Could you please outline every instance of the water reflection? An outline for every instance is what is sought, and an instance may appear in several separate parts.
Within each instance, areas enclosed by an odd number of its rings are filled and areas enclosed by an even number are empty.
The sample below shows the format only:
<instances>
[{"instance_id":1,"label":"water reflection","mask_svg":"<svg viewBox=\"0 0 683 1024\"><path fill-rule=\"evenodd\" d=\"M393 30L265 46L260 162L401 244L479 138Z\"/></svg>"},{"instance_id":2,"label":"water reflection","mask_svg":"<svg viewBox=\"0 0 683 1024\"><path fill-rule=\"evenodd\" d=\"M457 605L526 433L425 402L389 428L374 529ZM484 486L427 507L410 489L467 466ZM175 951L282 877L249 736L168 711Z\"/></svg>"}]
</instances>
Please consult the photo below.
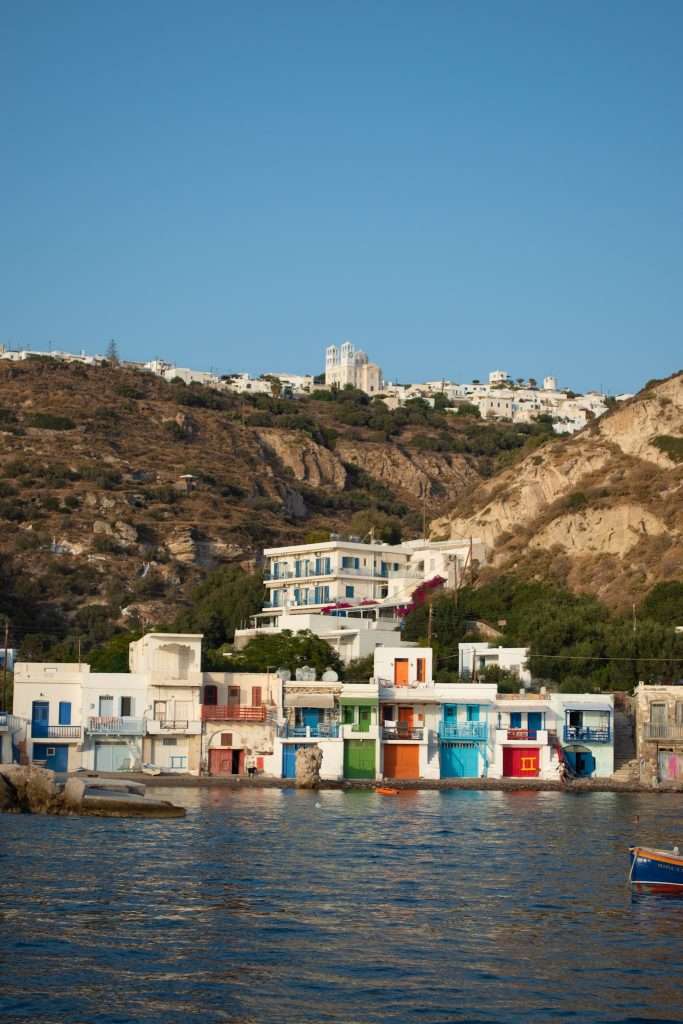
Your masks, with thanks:
<instances>
[{"instance_id":1,"label":"water reflection","mask_svg":"<svg viewBox=\"0 0 683 1024\"><path fill-rule=\"evenodd\" d=\"M0 819L0 852L4 881L0 913L0 946L11 964L0 987L2 1021L180 1022L201 1017L203 1021L589 1021L666 1020L676 1009L681 981L680 901L632 896L626 883L628 843L666 845L678 839L679 799L651 795L599 794L573 799L557 793L420 792L390 800L370 792L190 789L173 790L173 798L190 809L183 821L154 822L6 817Z\"/></svg>"}]
</instances>

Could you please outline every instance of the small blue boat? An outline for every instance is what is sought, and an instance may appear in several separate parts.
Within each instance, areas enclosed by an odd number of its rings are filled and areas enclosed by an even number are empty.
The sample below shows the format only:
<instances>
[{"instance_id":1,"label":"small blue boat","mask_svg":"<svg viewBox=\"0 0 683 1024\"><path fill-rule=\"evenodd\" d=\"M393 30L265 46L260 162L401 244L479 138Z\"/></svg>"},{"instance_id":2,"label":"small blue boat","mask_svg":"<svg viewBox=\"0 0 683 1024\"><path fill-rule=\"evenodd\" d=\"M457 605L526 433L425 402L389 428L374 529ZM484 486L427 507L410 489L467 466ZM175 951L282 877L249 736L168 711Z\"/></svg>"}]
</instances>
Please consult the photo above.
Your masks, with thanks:
<instances>
[{"instance_id":1,"label":"small blue boat","mask_svg":"<svg viewBox=\"0 0 683 1024\"><path fill-rule=\"evenodd\" d=\"M678 892L683 895L683 857L676 846L670 851L637 846L629 848L631 863L629 882L633 885L647 887L650 891L661 892Z\"/></svg>"}]
</instances>

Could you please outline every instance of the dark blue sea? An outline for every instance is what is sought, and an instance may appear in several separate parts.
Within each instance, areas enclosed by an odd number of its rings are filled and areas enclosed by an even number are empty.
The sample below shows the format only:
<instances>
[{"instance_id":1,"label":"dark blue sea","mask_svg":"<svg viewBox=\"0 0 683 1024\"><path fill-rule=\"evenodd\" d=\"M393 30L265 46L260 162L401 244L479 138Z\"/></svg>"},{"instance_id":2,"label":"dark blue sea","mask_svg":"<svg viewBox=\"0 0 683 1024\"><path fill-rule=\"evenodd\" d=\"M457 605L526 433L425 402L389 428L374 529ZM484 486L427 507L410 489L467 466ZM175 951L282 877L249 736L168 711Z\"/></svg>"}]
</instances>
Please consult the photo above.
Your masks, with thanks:
<instances>
[{"instance_id":1,"label":"dark blue sea","mask_svg":"<svg viewBox=\"0 0 683 1024\"><path fill-rule=\"evenodd\" d=\"M683 898L632 897L626 884L628 843L683 844L683 797L673 795L441 792L406 793L395 799L364 793L214 789L168 789L159 794L189 807L186 820L156 821L0 816L0 1018L2 1022L179 1024L192 1021L269 1022L630 1022L683 1020Z\"/></svg>"}]
</instances>

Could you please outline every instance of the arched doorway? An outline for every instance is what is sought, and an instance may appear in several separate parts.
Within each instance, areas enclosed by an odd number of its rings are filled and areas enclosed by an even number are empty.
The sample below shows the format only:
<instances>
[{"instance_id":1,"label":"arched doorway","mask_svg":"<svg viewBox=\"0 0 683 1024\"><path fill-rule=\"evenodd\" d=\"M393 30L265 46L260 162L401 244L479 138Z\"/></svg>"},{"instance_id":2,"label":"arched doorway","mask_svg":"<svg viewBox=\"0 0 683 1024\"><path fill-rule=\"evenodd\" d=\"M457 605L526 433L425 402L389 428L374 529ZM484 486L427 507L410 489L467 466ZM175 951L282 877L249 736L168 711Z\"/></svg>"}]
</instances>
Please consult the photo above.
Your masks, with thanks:
<instances>
[{"instance_id":1,"label":"arched doorway","mask_svg":"<svg viewBox=\"0 0 683 1024\"><path fill-rule=\"evenodd\" d=\"M577 777L581 778L590 777L595 770L596 764L595 758L588 747L577 744L572 744L564 748L564 752L567 763L574 772Z\"/></svg>"}]
</instances>

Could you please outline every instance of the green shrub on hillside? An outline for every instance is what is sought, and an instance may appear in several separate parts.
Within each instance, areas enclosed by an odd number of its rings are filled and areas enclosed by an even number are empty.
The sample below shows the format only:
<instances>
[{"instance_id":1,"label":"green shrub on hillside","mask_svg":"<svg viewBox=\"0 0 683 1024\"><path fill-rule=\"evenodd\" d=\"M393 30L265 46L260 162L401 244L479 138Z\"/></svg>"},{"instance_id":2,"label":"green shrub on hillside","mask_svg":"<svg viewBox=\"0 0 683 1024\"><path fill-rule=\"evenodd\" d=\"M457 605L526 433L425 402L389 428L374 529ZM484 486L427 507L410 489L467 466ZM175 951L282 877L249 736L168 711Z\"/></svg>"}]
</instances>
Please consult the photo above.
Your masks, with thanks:
<instances>
[{"instance_id":1,"label":"green shrub on hillside","mask_svg":"<svg viewBox=\"0 0 683 1024\"><path fill-rule=\"evenodd\" d=\"M677 463L683 462L683 437L679 437L668 435L659 435L653 439L653 445L668 456Z\"/></svg>"},{"instance_id":2,"label":"green shrub on hillside","mask_svg":"<svg viewBox=\"0 0 683 1024\"><path fill-rule=\"evenodd\" d=\"M40 429L59 430L70 430L75 429L76 423L68 417L46 413L33 413L25 415L25 421L28 426Z\"/></svg>"}]
</instances>

